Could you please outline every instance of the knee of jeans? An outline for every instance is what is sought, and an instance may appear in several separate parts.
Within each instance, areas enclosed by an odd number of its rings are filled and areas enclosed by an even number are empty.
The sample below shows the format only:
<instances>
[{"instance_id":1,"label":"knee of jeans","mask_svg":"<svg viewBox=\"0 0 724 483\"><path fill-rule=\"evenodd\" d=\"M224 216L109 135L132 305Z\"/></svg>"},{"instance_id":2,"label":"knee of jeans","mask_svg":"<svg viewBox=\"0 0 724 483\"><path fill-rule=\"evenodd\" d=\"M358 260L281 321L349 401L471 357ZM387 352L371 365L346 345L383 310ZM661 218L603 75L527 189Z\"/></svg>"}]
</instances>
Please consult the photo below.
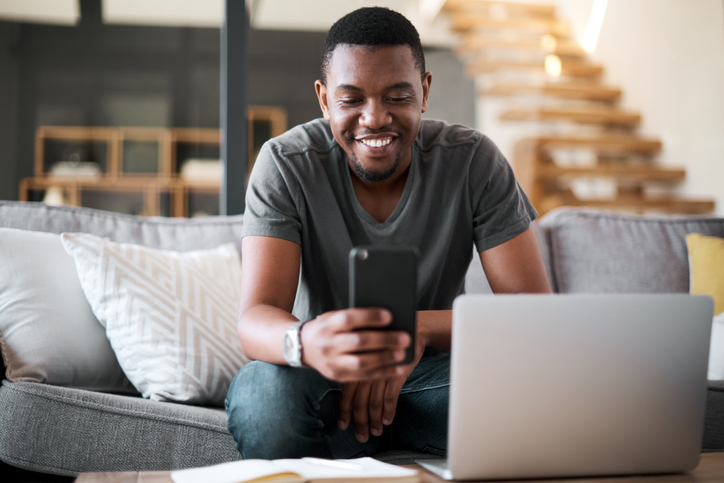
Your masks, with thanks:
<instances>
[{"instance_id":1,"label":"knee of jeans","mask_svg":"<svg viewBox=\"0 0 724 483\"><path fill-rule=\"evenodd\" d=\"M316 420L310 421L308 406L313 399L307 393L311 385L305 372L299 370L258 361L254 361L246 365L235 377L231 384L227 395L226 406L228 417L227 427L236 442L236 448L244 458L259 457L257 452L264 448L263 457L270 458L285 457L283 454L270 454L276 446L281 448L298 438L299 434L310 430L299 426L308 425L316 426Z\"/></svg>"},{"instance_id":2,"label":"knee of jeans","mask_svg":"<svg viewBox=\"0 0 724 483\"><path fill-rule=\"evenodd\" d=\"M276 406L288 404L287 399L292 398L304 392L306 371L302 371L288 367L259 361L252 361L243 367L232 380L227 395L226 403L229 411L239 406L247 407L254 406L256 412L261 412L265 410L274 411Z\"/></svg>"}]
</instances>

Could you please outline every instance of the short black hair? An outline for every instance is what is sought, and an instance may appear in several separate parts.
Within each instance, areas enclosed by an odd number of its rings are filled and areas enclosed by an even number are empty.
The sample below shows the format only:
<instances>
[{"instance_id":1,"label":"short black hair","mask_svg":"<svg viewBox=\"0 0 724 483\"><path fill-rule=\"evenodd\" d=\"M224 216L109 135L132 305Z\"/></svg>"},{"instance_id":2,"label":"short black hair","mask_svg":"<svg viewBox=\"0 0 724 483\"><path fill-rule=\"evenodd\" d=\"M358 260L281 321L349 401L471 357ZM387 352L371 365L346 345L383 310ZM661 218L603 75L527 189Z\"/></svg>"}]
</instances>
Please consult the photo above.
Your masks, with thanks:
<instances>
[{"instance_id":1,"label":"short black hair","mask_svg":"<svg viewBox=\"0 0 724 483\"><path fill-rule=\"evenodd\" d=\"M321 71L322 81L326 86L326 75L334 49L340 44L347 44L373 47L377 46L381 47L407 45L411 49L415 64L420 71L422 80L425 74L425 62L424 55L418 32L409 20L400 13L384 7L364 7L347 14L332 25L326 37L321 60Z\"/></svg>"}]
</instances>

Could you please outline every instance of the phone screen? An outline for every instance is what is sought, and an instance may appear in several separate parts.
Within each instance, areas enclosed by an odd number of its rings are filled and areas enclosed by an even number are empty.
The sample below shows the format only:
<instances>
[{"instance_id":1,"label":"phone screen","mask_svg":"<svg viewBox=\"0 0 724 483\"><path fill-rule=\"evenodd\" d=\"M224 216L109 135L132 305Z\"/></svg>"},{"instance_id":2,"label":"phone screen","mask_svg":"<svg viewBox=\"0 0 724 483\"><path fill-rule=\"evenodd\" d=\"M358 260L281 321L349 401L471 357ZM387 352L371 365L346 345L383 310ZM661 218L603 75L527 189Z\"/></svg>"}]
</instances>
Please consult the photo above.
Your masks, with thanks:
<instances>
[{"instance_id":1,"label":"phone screen","mask_svg":"<svg viewBox=\"0 0 724 483\"><path fill-rule=\"evenodd\" d=\"M403 364L412 362L414 358L416 323L416 309L417 299L416 295L418 255L417 248L410 246L360 246L352 249L349 256L350 298L350 307L376 307L388 309L392 313L393 321L385 330L404 330L410 334L412 341Z\"/></svg>"}]
</instances>

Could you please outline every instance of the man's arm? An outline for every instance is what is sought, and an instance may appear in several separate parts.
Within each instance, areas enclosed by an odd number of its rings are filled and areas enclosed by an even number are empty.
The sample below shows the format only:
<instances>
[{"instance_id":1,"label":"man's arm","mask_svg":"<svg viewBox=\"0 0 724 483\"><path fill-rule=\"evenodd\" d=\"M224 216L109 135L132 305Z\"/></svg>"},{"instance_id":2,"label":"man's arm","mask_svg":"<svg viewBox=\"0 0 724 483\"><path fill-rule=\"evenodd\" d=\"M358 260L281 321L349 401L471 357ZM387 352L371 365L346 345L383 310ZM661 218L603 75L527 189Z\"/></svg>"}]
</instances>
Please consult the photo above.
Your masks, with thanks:
<instances>
[{"instance_id":1,"label":"man's arm","mask_svg":"<svg viewBox=\"0 0 724 483\"><path fill-rule=\"evenodd\" d=\"M545 270L542 257L533 228L529 227L526 231L507 241L493 248L480 252L480 258L487 278L492 290L495 294L514 293L548 293L552 292Z\"/></svg>"},{"instance_id":2,"label":"man's arm","mask_svg":"<svg viewBox=\"0 0 724 483\"><path fill-rule=\"evenodd\" d=\"M237 332L242 350L249 359L279 364L286 364L281 343L285 330L298 320L291 314L296 292L300 268L301 250L298 244L284 240L268 237L244 237L242 241L242 269L239 318L237 325Z\"/></svg>"},{"instance_id":3,"label":"man's arm","mask_svg":"<svg viewBox=\"0 0 724 483\"><path fill-rule=\"evenodd\" d=\"M529 227L526 231L507 241L497 246L479 253L480 259L491 288L495 294L514 293L548 293L552 292L545 270L540 250L533 229ZM429 346L445 349L449 349L451 342L452 310L444 311L424 311L418 312L418 329Z\"/></svg>"},{"instance_id":4,"label":"man's arm","mask_svg":"<svg viewBox=\"0 0 724 483\"><path fill-rule=\"evenodd\" d=\"M291 313L296 293L300 267L301 249L296 243L272 237L248 236L242 240L242 273L239 318L237 328L240 345L247 358L278 364L286 364L283 354L282 343L285 330L297 320ZM328 379L341 381L372 379L396 375L401 372L401 367L392 364L404 358L404 350L410 343L410 337L405 332L372 330L388 325L392 320L389 311L376 309L347 309L338 311L328 312L305 324L302 331L303 363L317 370Z\"/></svg>"}]
</instances>

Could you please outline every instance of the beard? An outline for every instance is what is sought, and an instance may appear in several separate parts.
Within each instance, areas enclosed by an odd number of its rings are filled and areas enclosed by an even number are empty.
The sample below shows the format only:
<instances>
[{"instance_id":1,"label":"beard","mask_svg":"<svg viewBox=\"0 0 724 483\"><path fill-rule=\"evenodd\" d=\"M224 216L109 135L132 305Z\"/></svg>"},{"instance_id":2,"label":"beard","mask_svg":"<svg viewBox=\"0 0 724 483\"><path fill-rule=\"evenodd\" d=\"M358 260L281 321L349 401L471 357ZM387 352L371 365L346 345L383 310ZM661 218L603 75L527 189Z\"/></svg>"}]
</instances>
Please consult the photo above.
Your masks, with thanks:
<instances>
[{"instance_id":1,"label":"beard","mask_svg":"<svg viewBox=\"0 0 724 483\"><path fill-rule=\"evenodd\" d=\"M363 167L354 153L352 153L351 158L354 170L361 179L368 182L377 182L385 180L392 176L396 170L400 161L401 153L398 153L395 157L392 166L384 172L374 172L367 170Z\"/></svg>"}]
</instances>

